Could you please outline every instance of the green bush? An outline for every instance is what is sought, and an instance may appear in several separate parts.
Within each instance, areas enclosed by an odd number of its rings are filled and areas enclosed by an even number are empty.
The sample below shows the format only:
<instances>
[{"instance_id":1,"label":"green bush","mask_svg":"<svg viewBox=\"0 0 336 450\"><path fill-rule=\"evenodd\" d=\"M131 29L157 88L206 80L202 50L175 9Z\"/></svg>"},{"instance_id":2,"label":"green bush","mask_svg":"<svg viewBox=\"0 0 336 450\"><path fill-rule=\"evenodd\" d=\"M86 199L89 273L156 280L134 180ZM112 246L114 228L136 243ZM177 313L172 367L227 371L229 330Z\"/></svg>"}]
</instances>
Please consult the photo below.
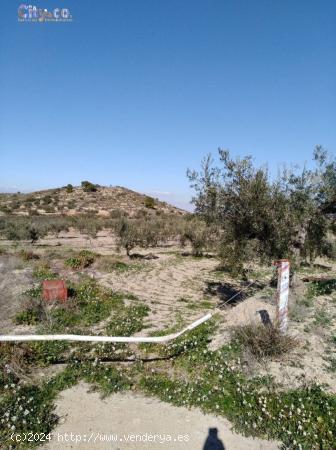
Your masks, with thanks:
<instances>
[{"instance_id":1,"label":"green bush","mask_svg":"<svg viewBox=\"0 0 336 450\"><path fill-rule=\"evenodd\" d=\"M42 280L49 280L58 278L58 275L52 271L48 265L46 264L41 264L34 269L33 274L34 277L39 279Z\"/></svg>"},{"instance_id":2,"label":"green bush","mask_svg":"<svg viewBox=\"0 0 336 450\"><path fill-rule=\"evenodd\" d=\"M336 277L335 279L314 281L309 285L308 292L308 296L312 298L322 295L330 295L335 289L336 291Z\"/></svg>"},{"instance_id":3,"label":"green bush","mask_svg":"<svg viewBox=\"0 0 336 450\"><path fill-rule=\"evenodd\" d=\"M65 266L66 266L73 269L81 269L86 268L92 265L94 262L97 256L96 254L88 250L83 250L79 252L78 256L75 257L71 257L65 260Z\"/></svg>"},{"instance_id":4,"label":"green bush","mask_svg":"<svg viewBox=\"0 0 336 450\"><path fill-rule=\"evenodd\" d=\"M188 241L192 247L192 256L199 257L203 255L203 251L206 249L210 250L214 246L216 239L216 227L207 225L204 221L195 218L192 220L187 220L184 225L184 228L180 236L180 243L183 247Z\"/></svg>"},{"instance_id":5,"label":"green bush","mask_svg":"<svg viewBox=\"0 0 336 450\"><path fill-rule=\"evenodd\" d=\"M26 310L18 313L15 317L15 323L19 324L34 325L38 323L39 321L39 317L36 311L34 310Z\"/></svg>"},{"instance_id":6,"label":"green bush","mask_svg":"<svg viewBox=\"0 0 336 450\"><path fill-rule=\"evenodd\" d=\"M72 269L78 269L82 268L82 264L81 260L77 257L69 257L71 258L67 258L64 263L66 267L68 267Z\"/></svg>"},{"instance_id":7,"label":"green bush","mask_svg":"<svg viewBox=\"0 0 336 450\"><path fill-rule=\"evenodd\" d=\"M155 199L153 198L154 197L146 196L144 200L144 204L146 208L153 209L155 208Z\"/></svg>"},{"instance_id":8,"label":"green bush","mask_svg":"<svg viewBox=\"0 0 336 450\"><path fill-rule=\"evenodd\" d=\"M39 295L36 299L32 295L24 305L24 309L18 312L15 317L15 323L20 324L35 325L42 321L46 318L45 306ZM30 290L28 293L32 293Z\"/></svg>"},{"instance_id":9,"label":"green bush","mask_svg":"<svg viewBox=\"0 0 336 450\"><path fill-rule=\"evenodd\" d=\"M38 231L35 227L30 227L28 231L29 238L33 244L39 239L40 235Z\"/></svg>"},{"instance_id":10,"label":"green bush","mask_svg":"<svg viewBox=\"0 0 336 450\"><path fill-rule=\"evenodd\" d=\"M45 195L42 199L42 203L45 205L50 205L53 201L52 197L49 195Z\"/></svg>"},{"instance_id":11,"label":"green bush","mask_svg":"<svg viewBox=\"0 0 336 450\"><path fill-rule=\"evenodd\" d=\"M10 214L12 210L8 205L0 205L0 211L6 214Z\"/></svg>"},{"instance_id":12,"label":"green bush","mask_svg":"<svg viewBox=\"0 0 336 450\"><path fill-rule=\"evenodd\" d=\"M88 181L82 181L81 183L82 189L86 192L93 192L97 191L97 185L94 184Z\"/></svg>"}]
</instances>

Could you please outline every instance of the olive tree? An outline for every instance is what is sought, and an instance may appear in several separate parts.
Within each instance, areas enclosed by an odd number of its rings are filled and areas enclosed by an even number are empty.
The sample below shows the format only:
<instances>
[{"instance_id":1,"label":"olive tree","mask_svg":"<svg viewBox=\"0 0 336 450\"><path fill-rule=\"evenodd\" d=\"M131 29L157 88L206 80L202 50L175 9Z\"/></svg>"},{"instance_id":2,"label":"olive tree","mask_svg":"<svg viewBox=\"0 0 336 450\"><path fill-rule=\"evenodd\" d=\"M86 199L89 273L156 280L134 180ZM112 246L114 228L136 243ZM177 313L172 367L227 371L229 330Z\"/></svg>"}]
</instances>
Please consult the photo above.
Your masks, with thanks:
<instances>
[{"instance_id":1,"label":"olive tree","mask_svg":"<svg viewBox=\"0 0 336 450\"><path fill-rule=\"evenodd\" d=\"M278 178L272 181L266 167L255 167L251 156L233 159L228 150L219 149L219 167L214 166L212 156L207 156L202 162L200 171L188 170L187 173L191 186L195 191L193 201L196 214L208 223L218 224L222 230L221 239L218 245L218 251L225 265L231 266L235 272L242 272L243 262L251 257L251 248L255 257L262 259L293 257L298 262L308 249L311 256L317 253L317 249L322 247L327 232L325 209L335 208L336 161L327 161L327 154L319 145L314 152L314 159L317 164L314 169L304 168L296 171L283 169Z\"/></svg>"}]
</instances>

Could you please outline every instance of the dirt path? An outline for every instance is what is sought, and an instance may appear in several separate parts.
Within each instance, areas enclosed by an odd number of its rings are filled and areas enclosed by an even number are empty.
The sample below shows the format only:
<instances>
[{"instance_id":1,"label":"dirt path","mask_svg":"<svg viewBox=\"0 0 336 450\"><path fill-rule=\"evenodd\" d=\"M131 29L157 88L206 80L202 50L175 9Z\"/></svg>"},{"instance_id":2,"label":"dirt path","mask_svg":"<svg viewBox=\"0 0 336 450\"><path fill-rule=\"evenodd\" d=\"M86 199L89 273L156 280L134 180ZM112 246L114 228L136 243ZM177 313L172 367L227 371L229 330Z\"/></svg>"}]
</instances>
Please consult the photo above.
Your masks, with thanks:
<instances>
[{"instance_id":1,"label":"dirt path","mask_svg":"<svg viewBox=\"0 0 336 450\"><path fill-rule=\"evenodd\" d=\"M210 428L218 428L218 437L223 443L226 450L275 450L279 448L277 443L263 440L246 438L231 431L230 422L225 419L211 415L205 415L197 409L178 408L155 399L129 393L113 395L105 399L101 399L97 393L88 393L89 385L82 383L61 393L56 412L64 421L53 431L53 440L41 450L61 450L73 448L80 450L153 450L163 449L172 450L202 450ZM65 442L65 433L77 435L77 439L83 442ZM103 435L117 436L117 442L100 442ZM158 436L155 442L148 442L148 435L161 435L161 441ZM91 441L97 436L96 443ZM88 443L92 432L93 436ZM168 441L170 435L172 440ZM165 437L166 442L162 442ZM147 442L142 441L147 438Z\"/></svg>"}]
</instances>

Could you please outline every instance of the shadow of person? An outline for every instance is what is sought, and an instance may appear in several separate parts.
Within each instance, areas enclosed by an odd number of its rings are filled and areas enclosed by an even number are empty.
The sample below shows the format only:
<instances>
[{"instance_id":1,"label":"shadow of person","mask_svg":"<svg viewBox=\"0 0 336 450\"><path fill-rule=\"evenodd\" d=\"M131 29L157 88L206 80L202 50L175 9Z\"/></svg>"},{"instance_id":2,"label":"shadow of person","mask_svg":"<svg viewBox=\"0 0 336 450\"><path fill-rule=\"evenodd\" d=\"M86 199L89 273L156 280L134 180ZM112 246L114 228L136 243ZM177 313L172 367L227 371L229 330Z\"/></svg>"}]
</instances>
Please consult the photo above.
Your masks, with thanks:
<instances>
[{"instance_id":1,"label":"shadow of person","mask_svg":"<svg viewBox=\"0 0 336 450\"><path fill-rule=\"evenodd\" d=\"M209 428L209 433L206 440L204 445L203 450L225 450L225 447L222 442L218 437L218 429L216 428Z\"/></svg>"}]
</instances>

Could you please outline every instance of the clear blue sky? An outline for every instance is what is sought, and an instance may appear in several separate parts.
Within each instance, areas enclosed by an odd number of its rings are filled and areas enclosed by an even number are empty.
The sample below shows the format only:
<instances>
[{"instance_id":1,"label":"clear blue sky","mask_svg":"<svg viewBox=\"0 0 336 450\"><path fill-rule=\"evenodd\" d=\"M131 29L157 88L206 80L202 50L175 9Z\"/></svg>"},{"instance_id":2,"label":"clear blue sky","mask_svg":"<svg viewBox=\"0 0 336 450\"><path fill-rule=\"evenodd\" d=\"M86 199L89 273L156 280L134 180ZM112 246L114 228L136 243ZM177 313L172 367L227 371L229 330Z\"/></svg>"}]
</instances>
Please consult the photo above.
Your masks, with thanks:
<instances>
[{"instance_id":1,"label":"clear blue sky","mask_svg":"<svg viewBox=\"0 0 336 450\"><path fill-rule=\"evenodd\" d=\"M252 154L258 164L267 162L274 171L279 163L303 162L310 159L314 145L319 143L335 153L336 137L336 2L332 0L107 0L39 0L27 3L45 8L68 7L73 15L73 23L17 23L17 7L25 1L2 0L0 19L0 150L1 154L0 185L2 190L32 190L88 180L101 184L121 185L184 205L190 194L185 172L187 167L196 168L204 155L221 147L230 148L234 155Z\"/></svg>"}]
</instances>

